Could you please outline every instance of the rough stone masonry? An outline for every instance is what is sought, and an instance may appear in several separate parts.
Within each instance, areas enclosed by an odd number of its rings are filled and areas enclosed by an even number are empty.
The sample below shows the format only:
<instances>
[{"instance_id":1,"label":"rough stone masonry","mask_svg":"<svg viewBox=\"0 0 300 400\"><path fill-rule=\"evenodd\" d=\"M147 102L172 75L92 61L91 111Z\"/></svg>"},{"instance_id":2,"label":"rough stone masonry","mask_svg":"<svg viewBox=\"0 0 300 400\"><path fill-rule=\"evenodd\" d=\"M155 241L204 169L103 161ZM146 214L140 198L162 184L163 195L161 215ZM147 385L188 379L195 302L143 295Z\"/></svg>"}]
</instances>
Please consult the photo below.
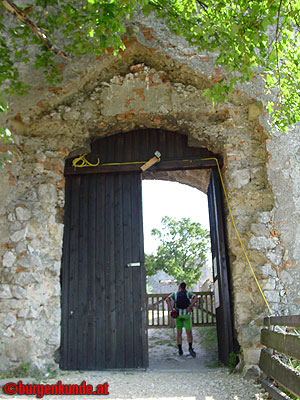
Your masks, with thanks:
<instances>
[{"instance_id":1,"label":"rough stone masonry","mask_svg":"<svg viewBox=\"0 0 300 400\"><path fill-rule=\"evenodd\" d=\"M60 346L60 281L63 231L64 199L64 162L70 152L84 146L93 139L116 133L145 128L162 129L187 134L191 141L221 155L224 161L222 172L230 204L237 227L265 296L274 314L299 313L300 268L299 264L300 246L300 143L298 127L285 136L281 133L269 134L265 107L266 99L262 83L258 78L236 90L226 103L220 103L213 107L202 95L203 90L223 77L223 72L213 66L214 55L198 53L182 39L171 35L163 23L150 16L146 18L139 17L128 28L127 47L118 58L109 53L100 57L84 57L61 65L63 80L59 87L47 87L40 73L21 65L23 77L31 86L31 92L25 97L11 99L7 121L14 134L15 143L8 146L12 154L12 162L1 171L0 212L0 339L0 364L3 370L19 363L29 362L41 370L56 363L55 353ZM255 322L260 316L267 315L267 309L254 281L226 209L227 217L226 221L233 295L234 326L246 366L257 364L260 348L259 335L260 329ZM203 171L164 177L177 180L205 190ZM7 151L7 145L0 150Z\"/></svg>"}]
</instances>

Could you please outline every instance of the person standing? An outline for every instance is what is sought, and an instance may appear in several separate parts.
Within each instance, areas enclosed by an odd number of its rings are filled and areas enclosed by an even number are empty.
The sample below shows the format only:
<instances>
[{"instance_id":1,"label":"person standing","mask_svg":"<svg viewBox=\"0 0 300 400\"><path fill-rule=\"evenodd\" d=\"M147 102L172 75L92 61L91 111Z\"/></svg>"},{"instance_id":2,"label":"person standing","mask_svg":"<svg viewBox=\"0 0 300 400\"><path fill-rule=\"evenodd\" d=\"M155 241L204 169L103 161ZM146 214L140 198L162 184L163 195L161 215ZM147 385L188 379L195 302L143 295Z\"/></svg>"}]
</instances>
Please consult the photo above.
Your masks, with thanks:
<instances>
[{"instance_id":1,"label":"person standing","mask_svg":"<svg viewBox=\"0 0 300 400\"><path fill-rule=\"evenodd\" d=\"M172 307L172 301L174 302L174 306L178 312L178 317L176 318L177 338L178 351L180 356L183 354L182 345L182 332L184 326L187 336L187 340L189 347L189 352L194 359L196 354L192 346L193 340L192 332L191 313L192 308L198 300L196 295L186 290L186 282L181 282L178 287L178 291L170 294L166 299L169 311Z\"/></svg>"}]
</instances>

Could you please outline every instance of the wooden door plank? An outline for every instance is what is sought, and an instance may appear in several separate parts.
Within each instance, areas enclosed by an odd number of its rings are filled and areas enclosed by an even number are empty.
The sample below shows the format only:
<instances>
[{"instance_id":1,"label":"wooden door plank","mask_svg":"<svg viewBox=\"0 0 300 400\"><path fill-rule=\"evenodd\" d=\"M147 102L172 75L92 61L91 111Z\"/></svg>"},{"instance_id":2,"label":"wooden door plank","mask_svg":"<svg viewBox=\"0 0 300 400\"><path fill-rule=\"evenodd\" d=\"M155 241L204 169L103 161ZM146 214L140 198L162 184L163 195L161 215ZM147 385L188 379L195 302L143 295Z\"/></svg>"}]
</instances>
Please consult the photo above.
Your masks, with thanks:
<instances>
[{"instance_id":1,"label":"wooden door plank","mask_svg":"<svg viewBox=\"0 0 300 400\"><path fill-rule=\"evenodd\" d=\"M123 199L122 190L122 178L119 173L115 178L115 193L114 191L115 207L114 211L115 219L115 253L116 283L115 288L116 286L115 304L117 320L117 332L122 332L122 334L117 334L116 341L116 346L118 357L118 368L125 368L126 364L125 357L125 341L123 332L127 329L125 320L126 310L125 306L124 277L124 258L123 243L124 239L123 230L123 212L122 203Z\"/></svg>"},{"instance_id":2,"label":"wooden door plank","mask_svg":"<svg viewBox=\"0 0 300 400\"><path fill-rule=\"evenodd\" d=\"M96 242L97 240L96 249L96 281L98 290L96 290L96 329L97 333L96 342L96 365L97 369L104 369L105 367L106 352L105 337L105 322L106 318L105 297L105 290L106 286L105 277L105 252L106 248L105 237L105 220L106 216L105 211L105 175L97 176L96 189L96 195L97 199L96 204Z\"/></svg>"},{"instance_id":3,"label":"wooden door plank","mask_svg":"<svg viewBox=\"0 0 300 400\"><path fill-rule=\"evenodd\" d=\"M78 331L77 335L78 351L78 369L87 369L88 365L87 345L88 325L88 290L87 286L88 254L88 209L88 200L89 194L88 177L83 176L81 179L79 198L80 205L79 210L79 240L78 244L79 248L79 255L77 267L78 269L78 285L77 292L73 293L78 299L78 312L79 318L77 327Z\"/></svg>"},{"instance_id":4,"label":"wooden door plank","mask_svg":"<svg viewBox=\"0 0 300 400\"><path fill-rule=\"evenodd\" d=\"M96 296L97 284L95 267L96 269L96 212L97 204L96 187L97 176L91 176L88 180L88 197L87 201L88 205L88 231L87 235L88 239L87 248L87 257L88 261L87 266L87 290L88 312L88 323L89 327L87 344L88 364L89 369L95 370L97 365L96 358L96 338L97 334L96 327Z\"/></svg>"},{"instance_id":5,"label":"wooden door plank","mask_svg":"<svg viewBox=\"0 0 300 400\"><path fill-rule=\"evenodd\" d=\"M114 248L114 237L115 233L114 218L114 176L109 174L106 178L106 186L105 209L106 213L105 226L106 235L105 239L106 243L105 260L106 280L105 295L106 293L105 306L106 310L105 329L106 363L106 368L113 368L115 363L116 351L116 323L115 300L115 271Z\"/></svg>"},{"instance_id":6,"label":"wooden door plank","mask_svg":"<svg viewBox=\"0 0 300 400\"><path fill-rule=\"evenodd\" d=\"M125 303L128 310L133 310L133 299L134 297L132 285L132 268L125 266L132 262L132 243L131 224L132 218L131 197L131 193L129 185L127 180L123 179L122 185L123 187L123 193L124 199L123 204L124 226L124 258L125 290ZM125 342L126 364L126 368L134 368L134 353L133 330L133 314L131 311L127 317L127 328L125 331Z\"/></svg>"},{"instance_id":7,"label":"wooden door plank","mask_svg":"<svg viewBox=\"0 0 300 400\"><path fill-rule=\"evenodd\" d=\"M226 255L225 235L222 211L222 195L219 175L217 169L213 168L208 191L210 225L212 252L212 258L216 260L216 271L214 267L214 281L218 280L220 291L219 295L220 301L220 305L216 310L217 331L218 341L219 358L224 364L228 365L229 361L229 355L233 350L233 328L231 314L230 292L227 260Z\"/></svg>"},{"instance_id":8,"label":"wooden door plank","mask_svg":"<svg viewBox=\"0 0 300 400\"><path fill-rule=\"evenodd\" d=\"M77 286L78 278L78 265L79 251L78 247L79 231L79 197L80 193L81 177L77 177L72 182L72 191L71 214L70 241L70 262L69 266L70 272L68 290L68 310L69 314L68 321L69 319L68 336L68 369L76 369L78 360L77 347L77 328L79 316L78 297L74 294L78 292Z\"/></svg>"},{"instance_id":9,"label":"wooden door plank","mask_svg":"<svg viewBox=\"0 0 300 400\"><path fill-rule=\"evenodd\" d=\"M141 315L140 308L140 300L141 296L140 289L140 267L131 267L132 271L132 287L133 299L134 299L132 304L133 308L133 335L134 353L133 357L135 366L140 366L141 344L141 338L140 315ZM139 209L137 181L136 178L137 176L132 174L129 178L131 182L130 181L131 193L131 200L130 204L131 210L131 225L132 245L131 262L140 262L139 243Z\"/></svg>"}]
</instances>

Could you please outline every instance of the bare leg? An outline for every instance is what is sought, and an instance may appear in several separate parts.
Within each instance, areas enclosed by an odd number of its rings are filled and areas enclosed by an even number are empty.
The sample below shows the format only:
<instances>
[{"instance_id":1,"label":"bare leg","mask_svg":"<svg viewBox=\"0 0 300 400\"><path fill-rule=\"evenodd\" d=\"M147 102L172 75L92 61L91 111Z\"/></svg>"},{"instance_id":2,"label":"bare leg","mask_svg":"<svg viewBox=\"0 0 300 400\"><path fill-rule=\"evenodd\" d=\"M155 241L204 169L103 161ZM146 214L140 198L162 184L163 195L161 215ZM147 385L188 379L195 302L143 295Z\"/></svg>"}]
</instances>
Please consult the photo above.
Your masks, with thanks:
<instances>
[{"instance_id":1,"label":"bare leg","mask_svg":"<svg viewBox=\"0 0 300 400\"><path fill-rule=\"evenodd\" d=\"M177 344L183 345L182 344L182 331L177 331Z\"/></svg>"},{"instance_id":2,"label":"bare leg","mask_svg":"<svg viewBox=\"0 0 300 400\"><path fill-rule=\"evenodd\" d=\"M192 343L193 341L192 331L186 331L187 336L187 340L188 344Z\"/></svg>"},{"instance_id":3,"label":"bare leg","mask_svg":"<svg viewBox=\"0 0 300 400\"><path fill-rule=\"evenodd\" d=\"M178 350L180 357L183 353L182 346L182 331L177 331L177 340Z\"/></svg>"}]
</instances>

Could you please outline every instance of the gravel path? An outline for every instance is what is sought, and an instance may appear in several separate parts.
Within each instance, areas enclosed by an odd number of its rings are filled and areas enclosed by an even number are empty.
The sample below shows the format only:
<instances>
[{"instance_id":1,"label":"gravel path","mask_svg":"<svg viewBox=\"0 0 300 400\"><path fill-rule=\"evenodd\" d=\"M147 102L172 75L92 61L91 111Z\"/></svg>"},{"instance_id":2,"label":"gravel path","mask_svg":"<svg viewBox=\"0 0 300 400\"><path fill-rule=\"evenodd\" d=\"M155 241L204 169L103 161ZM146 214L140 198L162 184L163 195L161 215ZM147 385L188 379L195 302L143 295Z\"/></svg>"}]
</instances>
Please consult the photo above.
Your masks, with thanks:
<instances>
[{"instance_id":1,"label":"gravel path","mask_svg":"<svg viewBox=\"0 0 300 400\"><path fill-rule=\"evenodd\" d=\"M55 384L59 379L64 384L81 384L84 379L87 384L93 385L95 390L97 385L108 382L109 396L92 395L94 400L106 398L115 400L119 399L150 400L180 400L240 400L261 399L268 398L260 386L251 380L244 380L240 374L230 374L228 369L224 367L218 367L216 361L216 349L212 345L210 349L204 348L204 337L199 337L199 333L195 329L194 338L194 347L198 357L193 358L186 353L181 357L178 356L174 338L175 333L171 330L149 330L149 369L145 371L121 371L61 372L59 376L54 379L47 379L44 384ZM54 400L68 400L90 398L90 396L64 396L48 395L43 398ZM2 394L0 398L15 400L22 398L36 398L32 396L19 396ZM10 381L18 382L20 379L10 379L0 382L1 386ZM187 350L187 346L185 342L182 349Z\"/></svg>"}]
</instances>

